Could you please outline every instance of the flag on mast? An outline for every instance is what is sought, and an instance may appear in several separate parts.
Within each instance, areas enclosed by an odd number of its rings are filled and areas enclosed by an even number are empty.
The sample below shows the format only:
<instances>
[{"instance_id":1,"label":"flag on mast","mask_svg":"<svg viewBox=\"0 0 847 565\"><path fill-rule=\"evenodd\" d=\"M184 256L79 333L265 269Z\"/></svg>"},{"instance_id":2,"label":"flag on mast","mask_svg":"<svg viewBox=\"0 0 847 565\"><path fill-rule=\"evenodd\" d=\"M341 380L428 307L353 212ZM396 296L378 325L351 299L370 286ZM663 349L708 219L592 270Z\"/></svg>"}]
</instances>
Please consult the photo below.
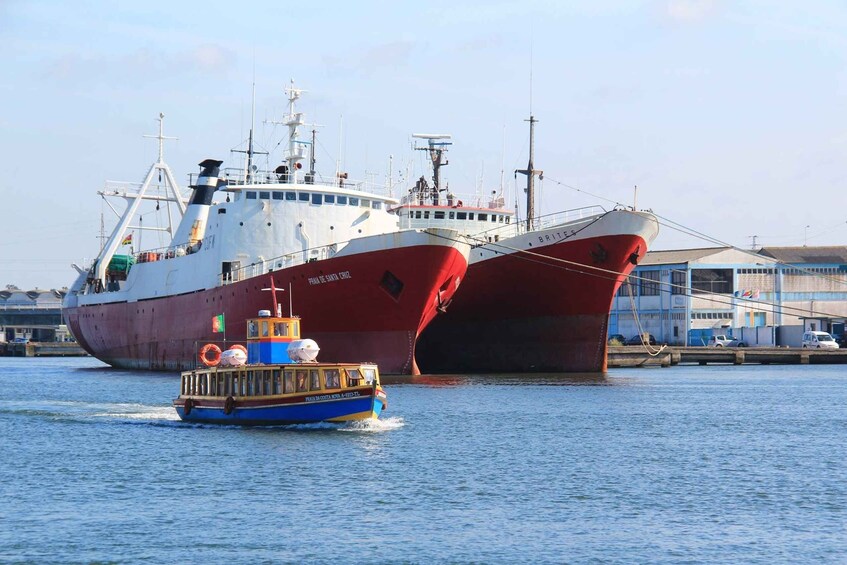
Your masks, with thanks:
<instances>
[{"instance_id":1,"label":"flag on mast","mask_svg":"<svg viewBox=\"0 0 847 565\"><path fill-rule=\"evenodd\" d=\"M225 331L224 313L217 315L212 318L212 331L215 333L221 333Z\"/></svg>"},{"instance_id":2,"label":"flag on mast","mask_svg":"<svg viewBox=\"0 0 847 565\"><path fill-rule=\"evenodd\" d=\"M123 238L121 245L128 245L132 243L132 233L130 233Z\"/></svg>"}]
</instances>

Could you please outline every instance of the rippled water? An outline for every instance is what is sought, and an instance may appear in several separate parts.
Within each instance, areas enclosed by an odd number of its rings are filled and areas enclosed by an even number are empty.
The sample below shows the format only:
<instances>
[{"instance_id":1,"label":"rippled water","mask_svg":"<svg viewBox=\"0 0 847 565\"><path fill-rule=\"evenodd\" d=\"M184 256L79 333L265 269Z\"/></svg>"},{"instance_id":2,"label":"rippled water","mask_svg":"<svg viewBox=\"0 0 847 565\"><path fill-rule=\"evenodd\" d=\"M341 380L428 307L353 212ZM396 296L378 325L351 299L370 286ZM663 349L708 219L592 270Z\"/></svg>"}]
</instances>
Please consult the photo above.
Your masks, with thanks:
<instances>
[{"instance_id":1,"label":"rippled water","mask_svg":"<svg viewBox=\"0 0 847 565\"><path fill-rule=\"evenodd\" d=\"M0 501L0 560L7 562L329 562L333 563L532 562L846 562L847 552L847 375L843 367L684 367L614 371L606 377L426 377L388 380L389 410L383 420L369 426L323 425L254 429L180 424L169 403L179 388L176 376L106 369L94 359L0 359Z\"/></svg>"}]
</instances>

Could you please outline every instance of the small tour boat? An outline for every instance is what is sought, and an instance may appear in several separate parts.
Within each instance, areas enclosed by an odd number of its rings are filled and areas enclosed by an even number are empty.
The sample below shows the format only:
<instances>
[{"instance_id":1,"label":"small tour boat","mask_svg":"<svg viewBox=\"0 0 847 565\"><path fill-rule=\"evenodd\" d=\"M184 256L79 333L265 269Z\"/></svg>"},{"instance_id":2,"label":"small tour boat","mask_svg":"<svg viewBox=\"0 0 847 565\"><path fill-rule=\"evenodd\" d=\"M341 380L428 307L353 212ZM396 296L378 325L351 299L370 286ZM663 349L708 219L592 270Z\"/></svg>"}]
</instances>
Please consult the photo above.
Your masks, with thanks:
<instances>
[{"instance_id":1,"label":"small tour boat","mask_svg":"<svg viewBox=\"0 0 847 565\"><path fill-rule=\"evenodd\" d=\"M372 363L320 363L315 361L319 349L313 340L299 338L300 318L272 316L270 310L262 310L258 317L247 320L247 347L237 345L224 351L215 344L208 344L201 349L200 361L205 367L181 373L180 395L172 403L183 421L244 425L279 425L376 419L387 406L387 397L380 384L378 366Z\"/></svg>"}]
</instances>

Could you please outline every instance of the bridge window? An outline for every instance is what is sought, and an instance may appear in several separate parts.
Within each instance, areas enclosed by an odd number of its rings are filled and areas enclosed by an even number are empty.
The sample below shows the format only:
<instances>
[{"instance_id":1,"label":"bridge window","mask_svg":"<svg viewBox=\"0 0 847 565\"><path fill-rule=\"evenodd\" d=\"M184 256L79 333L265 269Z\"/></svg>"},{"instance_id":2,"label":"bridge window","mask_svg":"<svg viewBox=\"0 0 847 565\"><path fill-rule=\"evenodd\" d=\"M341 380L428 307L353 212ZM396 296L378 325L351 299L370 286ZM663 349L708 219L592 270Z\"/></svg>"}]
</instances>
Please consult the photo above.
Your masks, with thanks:
<instances>
[{"instance_id":1,"label":"bridge window","mask_svg":"<svg viewBox=\"0 0 847 565\"><path fill-rule=\"evenodd\" d=\"M497 215L492 213L490 222L496 222L497 220Z\"/></svg>"},{"instance_id":2,"label":"bridge window","mask_svg":"<svg viewBox=\"0 0 847 565\"><path fill-rule=\"evenodd\" d=\"M246 194L246 199L256 199L256 192L254 191L247 191Z\"/></svg>"},{"instance_id":3,"label":"bridge window","mask_svg":"<svg viewBox=\"0 0 847 565\"><path fill-rule=\"evenodd\" d=\"M435 211L434 214L434 219L444 219L445 217L445 212L443 211Z\"/></svg>"},{"instance_id":4,"label":"bridge window","mask_svg":"<svg viewBox=\"0 0 847 565\"><path fill-rule=\"evenodd\" d=\"M468 214L468 219L470 220L474 220L474 213L470 212Z\"/></svg>"},{"instance_id":5,"label":"bridge window","mask_svg":"<svg viewBox=\"0 0 847 565\"><path fill-rule=\"evenodd\" d=\"M449 213L449 219L455 219L455 212L451 211Z\"/></svg>"},{"instance_id":6,"label":"bridge window","mask_svg":"<svg viewBox=\"0 0 847 565\"><path fill-rule=\"evenodd\" d=\"M358 206L359 204L359 198L351 197L349 199L349 205L352 206Z\"/></svg>"},{"instance_id":7,"label":"bridge window","mask_svg":"<svg viewBox=\"0 0 847 565\"><path fill-rule=\"evenodd\" d=\"M270 192L268 191L260 191L259 193L259 197L260 199L269 200L270 198Z\"/></svg>"},{"instance_id":8,"label":"bridge window","mask_svg":"<svg viewBox=\"0 0 847 565\"><path fill-rule=\"evenodd\" d=\"M481 213L479 214L477 219L480 221L487 221L489 215Z\"/></svg>"},{"instance_id":9,"label":"bridge window","mask_svg":"<svg viewBox=\"0 0 847 565\"><path fill-rule=\"evenodd\" d=\"M272 199L275 200L283 200L284 198L284 193L280 191L274 191L272 194Z\"/></svg>"},{"instance_id":10,"label":"bridge window","mask_svg":"<svg viewBox=\"0 0 847 565\"><path fill-rule=\"evenodd\" d=\"M347 205L348 196L340 195L337 198L337 204L340 205Z\"/></svg>"},{"instance_id":11,"label":"bridge window","mask_svg":"<svg viewBox=\"0 0 847 565\"><path fill-rule=\"evenodd\" d=\"M323 195L319 193L313 193L311 203L314 205L322 205Z\"/></svg>"},{"instance_id":12,"label":"bridge window","mask_svg":"<svg viewBox=\"0 0 847 565\"><path fill-rule=\"evenodd\" d=\"M510 224L510 221L511 217L509 216L505 216L505 222L506 224Z\"/></svg>"},{"instance_id":13,"label":"bridge window","mask_svg":"<svg viewBox=\"0 0 847 565\"><path fill-rule=\"evenodd\" d=\"M457 216L456 216L458 220L466 220L467 218L467 213L465 212L457 212Z\"/></svg>"},{"instance_id":14,"label":"bridge window","mask_svg":"<svg viewBox=\"0 0 847 565\"><path fill-rule=\"evenodd\" d=\"M370 201L366 199L362 199L361 202L361 207L365 208L369 208L370 206Z\"/></svg>"},{"instance_id":15,"label":"bridge window","mask_svg":"<svg viewBox=\"0 0 847 565\"><path fill-rule=\"evenodd\" d=\"M329 194L328 194L324 196L324 199L325 203L330 204L334 204L335 202L335 195Z\"/></svg>"},{"instance_id":16,"label":"bridge window","mask_svg":"<svg viewBox=\"0 0 847 565\"><path fill-rule=\"evenodd\" d=\"M295 201L296 199L296 192L286 191L285 194L285 200L288 201Z\"/></svg>"},{"instance_id":17,"label":"bridge window","mask_svg":"<svg viewBox=\"0 0 847 565\"><path fill-rule=\"evenodd\" d=\"M298 194L298 201L303 202L308 202L310 198L310 197L309 193L305 192L301 192L299 193Z\"/></svg>"},{"instance_id":18,"label":"bridge window","mask_svg":"<svg viewBox=\"0 0 847 565\"><path fill-rule=\"evenodd\" d=\"M423 214L423 218L425 219L429 219L430 215L430 212L428 211L424 211Z\"/></svg>"},{"instance_id":19,"label":"bridge window","mask_svg":"<svg viewBox=\"0 0 847 565\"><path fill-rule=\"evenodd\" d=\"M383 206L383 203L379 201L373 201L371 205L372 208L377 210L381 210Z\"/></svg>"}]
</instances>

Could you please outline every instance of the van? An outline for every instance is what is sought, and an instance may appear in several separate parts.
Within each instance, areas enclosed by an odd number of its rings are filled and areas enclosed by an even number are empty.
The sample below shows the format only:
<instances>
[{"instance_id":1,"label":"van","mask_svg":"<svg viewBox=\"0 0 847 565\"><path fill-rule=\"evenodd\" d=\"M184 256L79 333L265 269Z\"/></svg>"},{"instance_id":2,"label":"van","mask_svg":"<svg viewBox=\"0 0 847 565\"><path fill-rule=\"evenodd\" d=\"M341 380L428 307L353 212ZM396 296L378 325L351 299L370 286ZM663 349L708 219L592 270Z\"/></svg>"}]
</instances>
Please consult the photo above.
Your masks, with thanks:
<instances>
[{"instance_id":1,"label":"van","mask_svg":"<svg viewBox=\"0 0 847 565\"><path fill-rule=\"evenodd\" d=\"M838 349L839 345L838 344L829 333L820 331L808 331L803 334L802 348L825 348Z\"/></svg>"}]
</instances>

